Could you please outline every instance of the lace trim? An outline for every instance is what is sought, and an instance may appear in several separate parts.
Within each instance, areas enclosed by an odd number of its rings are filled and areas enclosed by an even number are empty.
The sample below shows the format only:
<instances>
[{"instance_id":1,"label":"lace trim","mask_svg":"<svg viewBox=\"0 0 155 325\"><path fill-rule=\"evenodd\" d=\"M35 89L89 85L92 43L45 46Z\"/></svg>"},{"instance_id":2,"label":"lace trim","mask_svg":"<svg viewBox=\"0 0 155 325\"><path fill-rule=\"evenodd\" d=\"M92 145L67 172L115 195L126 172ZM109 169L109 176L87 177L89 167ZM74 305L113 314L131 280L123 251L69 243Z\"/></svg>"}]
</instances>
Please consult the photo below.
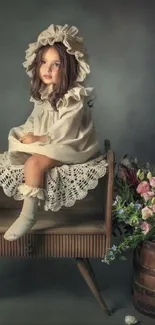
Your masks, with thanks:
<instances>
[{"instance_id":1,"label":"lace trim","mask_svg":"<svg viewBox=\"0 0 155 325\"><path fill-rule=\"evenodd\" d=\"M21 195L24 196L32 197L36 197L40 200L44 200L45 198L46 191L44 189L38 188L33 187L26 184L21 184L18 189Z\"/></svg>"},{"instance_id":2,"label":"lace trim","mask_svg":"<svg viewBox=\"0 0 155 325\"><path fill-rule=\"evenodd\" d=\"M80 101L82 96L88 97L91 93L92 93L93 89L92 87L85 87L77 83L75 87L71 88L63 97L63 98L58 101L57 105L58 109L60 104L65 107L67 107L69 104L69 99L74 97L75 101ZM53 89L53 85L49 85L48 87L47 85L45 89L40 91L42 101L43 100L48 100L49 94L52 93ZM34 101L35 103L35 100L31 97L30 101Z\"/></svg>"},{"instance_id":3,"label":"lace trim","mask_svg":"<svg viewBox=\"0 0 155 325\"><path fill-rule=\"evenodd\" d=\"M44 210L47 211L47 210L58 211L62 206L69 207L73 206L76 200L81 200L87 195L88 191L95 188L98 184L99 179L103 177L106 173L107 165L106 160L101 156L88 162L83 164L68 165L64 165L60 167L56 167L51 169L46 173L45 182L46 197L44 203ZM25 182L24 177L24 165L13 165L11 164L8 152L4 152L6 153L0 154L0 186L2 186L5 194L10 197L13 196L15 200L23 200L23 195L19 191L19 185Z\"/></svg>"}]
</instances>

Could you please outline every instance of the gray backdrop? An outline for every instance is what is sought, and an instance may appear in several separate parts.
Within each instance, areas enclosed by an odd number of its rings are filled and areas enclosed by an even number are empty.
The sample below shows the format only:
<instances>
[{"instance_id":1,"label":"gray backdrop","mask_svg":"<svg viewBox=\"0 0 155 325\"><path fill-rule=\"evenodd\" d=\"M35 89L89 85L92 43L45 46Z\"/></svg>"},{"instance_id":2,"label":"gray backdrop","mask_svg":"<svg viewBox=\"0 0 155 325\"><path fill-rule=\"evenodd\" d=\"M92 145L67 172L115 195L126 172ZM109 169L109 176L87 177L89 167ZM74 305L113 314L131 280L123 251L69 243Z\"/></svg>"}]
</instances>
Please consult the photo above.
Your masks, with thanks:
<instances>
[{"instance_id":1,"label":"gray backdrop","mask_svg":"<svg viewBox=\"0 0 155 325\"><path fill-rule=\"evenodd\" d=\"M143 160L154 160L155 156L154 149L155 127L155 101L154 86L155 78L154 74L155 66L155 13L153 1L131 0L120 1L100 0L91 1L69 0L56 1L46 0L0 0L0 38L1 42L0 51L0 106L1 110L0 127L0 153L7 149L7 138L10 127L21 125L31 111L31 103L29 103L29 80L22 66L26 49L29 43L35 41L38 34L52 23L75 25L80 29L91 57L91 74L87 85L95 87L97 97L93 111L94 121L102 147L105 138L109 138L118 158L126 152Z\"/></svg>"}]
</instances>

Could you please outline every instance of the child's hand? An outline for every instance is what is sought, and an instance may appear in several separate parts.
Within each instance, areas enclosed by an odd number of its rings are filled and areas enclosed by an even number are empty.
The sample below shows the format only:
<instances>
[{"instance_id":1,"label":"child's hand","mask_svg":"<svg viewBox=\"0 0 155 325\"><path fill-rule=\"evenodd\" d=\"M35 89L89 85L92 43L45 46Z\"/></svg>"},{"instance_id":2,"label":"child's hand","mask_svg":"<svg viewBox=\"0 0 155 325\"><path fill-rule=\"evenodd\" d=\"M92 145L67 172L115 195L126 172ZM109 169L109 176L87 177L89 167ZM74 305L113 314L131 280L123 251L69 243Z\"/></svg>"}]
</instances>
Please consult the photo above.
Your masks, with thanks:
<instances>
[{"instance_id":1,"label":"child's hand","mask_svg":"<svg viewBox=\"0 0 155 325\"><path fill-rule=\"evenodd\" d=\"M24 144L28 144L33 143L39 141L40 137L39 136L35 136L33 133L29 133L27 134L26 134L18 140L20 141L20 142Z\"/></svg>"}]
</instances>

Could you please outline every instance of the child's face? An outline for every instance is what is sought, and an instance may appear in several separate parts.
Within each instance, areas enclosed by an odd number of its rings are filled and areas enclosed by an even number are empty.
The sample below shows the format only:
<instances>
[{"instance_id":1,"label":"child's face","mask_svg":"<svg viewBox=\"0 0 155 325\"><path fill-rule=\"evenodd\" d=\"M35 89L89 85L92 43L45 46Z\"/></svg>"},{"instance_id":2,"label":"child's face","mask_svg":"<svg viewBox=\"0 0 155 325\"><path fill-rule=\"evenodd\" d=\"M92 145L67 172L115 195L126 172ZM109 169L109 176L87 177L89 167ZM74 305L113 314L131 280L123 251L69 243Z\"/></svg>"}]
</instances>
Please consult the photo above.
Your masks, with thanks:
<instances>
[{"instance_id":1,"label":"child's face","mask_svg":"<svg viewBox=\"0 0 155 325\"><path fill-rule=\"evenodd\" d=\"M42 80L44 84L48 85L53 84L59 84L60 82L60 59L59 54L55 48L53 47L51 47L44 53L40 64L39 75L40 79Z\"/></svg>"}]
</instances>

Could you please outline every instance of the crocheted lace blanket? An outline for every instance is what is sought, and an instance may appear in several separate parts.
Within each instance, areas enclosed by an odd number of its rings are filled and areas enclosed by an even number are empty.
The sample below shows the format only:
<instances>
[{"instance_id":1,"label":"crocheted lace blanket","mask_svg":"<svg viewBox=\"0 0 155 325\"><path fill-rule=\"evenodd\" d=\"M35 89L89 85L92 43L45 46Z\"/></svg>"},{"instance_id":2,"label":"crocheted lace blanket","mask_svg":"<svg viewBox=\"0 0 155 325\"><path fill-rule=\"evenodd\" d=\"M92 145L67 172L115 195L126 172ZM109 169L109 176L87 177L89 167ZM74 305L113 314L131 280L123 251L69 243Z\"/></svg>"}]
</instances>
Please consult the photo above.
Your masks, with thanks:
<instances>
[{"instance_id":1,"label":"crocheted lace blanket","mask_svg":"<svg viewBox=\"0 0 155 325\"><path fill-rule=\"evenodd\" d=\"M87 196L88 190L94 189L98 184L99 179L103 177L106 173L107 163L103 156L101 156L82 164L78 164L68 165L65 164L60 167L55 167L47 171L45 178L45 188L47 195L44 204L44 210L47 211L47 210L58 211L62 206L69 207L73 206L76 200L81 200ZM12 165L10 159L8 151L3 153L4 154L0 154L0 185L7 196L12 197L16 200L22 200L23 198L18 189L20 184L24 183L24 165Z\"/></svg>"}]
</instances>

